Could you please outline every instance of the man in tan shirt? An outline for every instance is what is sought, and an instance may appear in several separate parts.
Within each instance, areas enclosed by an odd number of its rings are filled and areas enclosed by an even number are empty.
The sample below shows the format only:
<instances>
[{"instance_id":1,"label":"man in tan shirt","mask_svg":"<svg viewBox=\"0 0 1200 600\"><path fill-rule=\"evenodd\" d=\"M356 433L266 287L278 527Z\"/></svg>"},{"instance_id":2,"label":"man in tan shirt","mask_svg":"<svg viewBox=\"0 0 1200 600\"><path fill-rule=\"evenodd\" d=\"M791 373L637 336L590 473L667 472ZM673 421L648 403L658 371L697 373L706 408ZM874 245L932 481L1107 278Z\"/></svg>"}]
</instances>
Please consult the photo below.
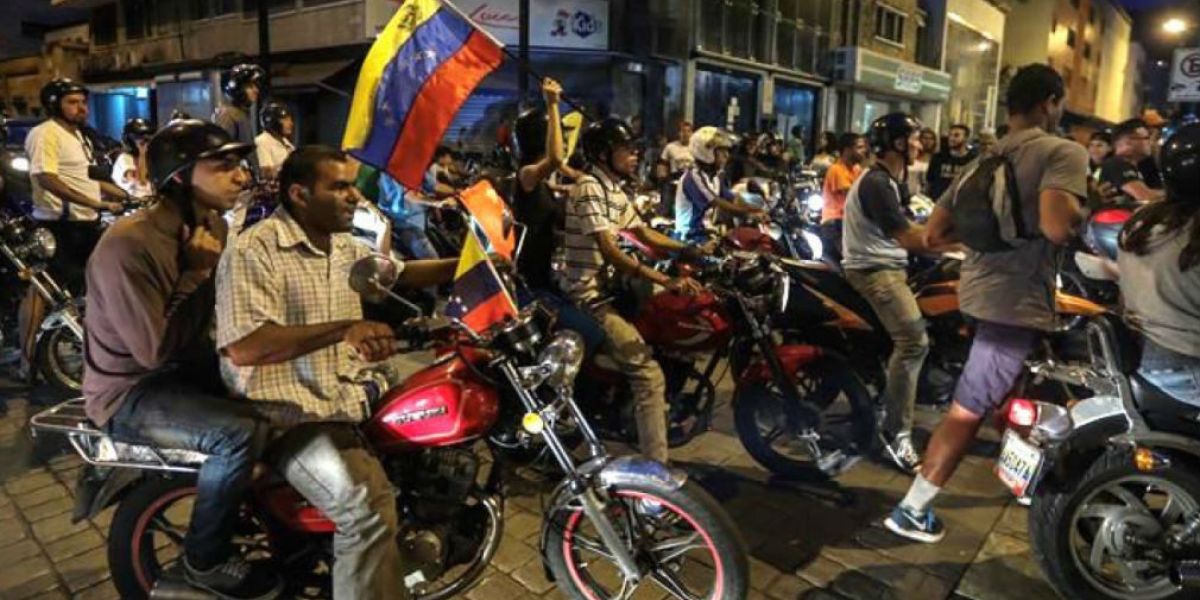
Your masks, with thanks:
<instances>
[{"instance_id":1,"label":"man in tan shirt","mask_svg":"<svg viewBox=\"0 0 1200 600\"><path fill-rule=\"evenodd\" d=\"M217 274L218 342L225 381L235 394L246 398L278 427L289 430L271 449L271 462L301 494L336 524L334 544L339 556L332 569L335 598L377 599L404 597L403 573L395 537L398 523L393 492L382 466L353 428L368 415L368 404L391 384L374 364L395 354L397 344L391 326L363 319L361 299L347 283L351 265L371 251L350 234L358 198L347 155L333 148L307 145L290 154L280 170L280 205L273 215L239 235L221 261ZM452 280L457 259L414 261L399 265L399 285L419 289Z\"/></svg>"}]
</instances>

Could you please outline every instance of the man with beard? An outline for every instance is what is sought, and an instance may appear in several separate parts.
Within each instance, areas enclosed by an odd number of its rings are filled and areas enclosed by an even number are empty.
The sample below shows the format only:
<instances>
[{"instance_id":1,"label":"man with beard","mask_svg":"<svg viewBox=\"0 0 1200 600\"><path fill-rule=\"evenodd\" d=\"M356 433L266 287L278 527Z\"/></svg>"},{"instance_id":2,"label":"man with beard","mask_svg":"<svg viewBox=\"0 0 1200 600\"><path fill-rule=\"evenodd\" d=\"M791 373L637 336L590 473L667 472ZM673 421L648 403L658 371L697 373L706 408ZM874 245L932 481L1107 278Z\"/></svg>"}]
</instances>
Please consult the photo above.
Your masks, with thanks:
<instances>
[{"instance_id":1,"label":"man with beard","mask_svg":"<svg viewBox=\"0 0 1200 600\"><path fill-rule=\"evenodd\" d=\"M970 128L962 124L956 124L951 126L947 140L947 148L937 153L930 161L926 176L927 184L927 190L929 197L936 201L941 196L967 164L975 158L976 154L970 150L968 143L970 135Z\"/></svg>"}]
</instances>

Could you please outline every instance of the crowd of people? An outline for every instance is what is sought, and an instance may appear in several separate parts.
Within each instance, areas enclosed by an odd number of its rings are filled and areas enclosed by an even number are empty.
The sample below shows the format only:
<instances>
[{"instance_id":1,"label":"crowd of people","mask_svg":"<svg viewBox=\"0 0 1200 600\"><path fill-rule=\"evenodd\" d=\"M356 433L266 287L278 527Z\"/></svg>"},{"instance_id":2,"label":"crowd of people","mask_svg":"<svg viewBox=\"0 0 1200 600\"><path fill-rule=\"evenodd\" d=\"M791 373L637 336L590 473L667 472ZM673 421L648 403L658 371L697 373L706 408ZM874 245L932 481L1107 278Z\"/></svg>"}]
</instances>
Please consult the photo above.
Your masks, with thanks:
<instances>
[{"instance_id":1,"label":"crowd of people","mask_svg":"<svg viewBox=\"0 0 1200 600\"><path fill-rule=\"evenodd\" d=\"M1161 157L1148 123L1133 119L1092 137L1087 147L1057 135L1066 93L1062 78L1050 67L1032 64L1016 73L1007 91L1008 124L998 133L951 125L943 139L906 113L886 114L862 133L822 134L810 159L795 129L787 142L773 134L734 135L716 127L679 123L676 140L646 144L639 124L608 117L587 125L579 139L579 161L566 155L558 82L543 81L541 104L522 112L513 125L514 177L506 199L526 235L516 265L521 303L538 300L556 308L560 326L581 332L590 351L611 355L631 382L639 451L657 461L668 462L665 380L651 349L611 301L619 280L694 296L703 285L686 275L668 276L620 247L621 234L665 254L693 258L714 252L713 226L724 217L763 222L769 213L738 184L803 171L817 172L824 200L818 225L830 262L873 308L894 343L880 397L885 456L915 479L885 523L896 534L923 542L939 541L945 532L932 507L984 421L1006 398L1040 339L1054 328L1054 293L1062 249L1075 238L1090 208L1113 202L1139 207L1120 242L1121 285L1140 292L1127 298L1128 316L1145 335L1145 375L1182 401L1200 403L1200 272L1195 268L1200 244L1200 125L1184 125ZM429 229L467 181L452 149L439 147L420 189L412 189L330 147L294 145L294 120L286 105L262 100L261 68L240 64L227 77L225 102L210 121L178 117L157 130L138 118L125 128L125 150L108 178L90 172L90 146L78 131L87 120L87 89L63 79L48 85L42 99L50 119L32 130L27 141L34 195L34 218L58 236L60 277L87 295L84 390L89 418L118 439L196 450L210 456L199 471L197 497L182 562L189 583L231 598L270 598L282 587L278 578L231 551L232 529L255 462L265 458L337 526L334 586L339 597L382 598L403 589L394 534L398 521L387 476L353 429L383 392L398 382L387 360L399 348L392 326L365 319L360 297L349 288L345 266L373 251L350 236L358 208L368 202L385 214L403 260L394 261L399 288L432 290L453 278L457 259L432 242ZM913 405L930 338L906 274L911 256L964 252L959 303L974 324L974 341L951 405L923 452L913 444ZM999 178L1013 186L1014 214L993 216L1022 224L1016 238L966 219ZM247 190L257 181L273 190L274 212L250 226ZM118 212L140 197L154 202L101 231L98 212ZM636 208L634 195L650 191L661 197L655 212ZM927 219L917 219L911 207L919 195L934 202ZM675 220L668 233L649 225L653 214ZM991 235L998 249L982 248Z\"/></svg>"}]
</instances>

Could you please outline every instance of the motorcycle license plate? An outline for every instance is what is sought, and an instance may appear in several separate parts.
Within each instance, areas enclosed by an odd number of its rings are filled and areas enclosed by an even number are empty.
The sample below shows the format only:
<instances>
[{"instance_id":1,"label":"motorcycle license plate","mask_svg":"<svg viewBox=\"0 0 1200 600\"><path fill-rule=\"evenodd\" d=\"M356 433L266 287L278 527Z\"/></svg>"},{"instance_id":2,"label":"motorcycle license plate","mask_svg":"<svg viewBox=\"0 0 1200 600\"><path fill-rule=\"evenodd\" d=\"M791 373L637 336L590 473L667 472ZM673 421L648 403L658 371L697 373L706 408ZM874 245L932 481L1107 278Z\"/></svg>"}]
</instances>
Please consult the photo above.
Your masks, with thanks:
<instances>
[{"instance_id":1,"label":"motorcycle license plate","mask_svg":"<svg viewBox=\"0 0 1200 600\"><path fill-rule=\"evenodd\" d=\"M1038 473L1043 461L1043 454L1040 449L1025 441L1015 432L1008 430L1005 434L999 460L996 469L996 473L1000 480L1018 497L1025 496Z\"/></svg>"}]
</instances>

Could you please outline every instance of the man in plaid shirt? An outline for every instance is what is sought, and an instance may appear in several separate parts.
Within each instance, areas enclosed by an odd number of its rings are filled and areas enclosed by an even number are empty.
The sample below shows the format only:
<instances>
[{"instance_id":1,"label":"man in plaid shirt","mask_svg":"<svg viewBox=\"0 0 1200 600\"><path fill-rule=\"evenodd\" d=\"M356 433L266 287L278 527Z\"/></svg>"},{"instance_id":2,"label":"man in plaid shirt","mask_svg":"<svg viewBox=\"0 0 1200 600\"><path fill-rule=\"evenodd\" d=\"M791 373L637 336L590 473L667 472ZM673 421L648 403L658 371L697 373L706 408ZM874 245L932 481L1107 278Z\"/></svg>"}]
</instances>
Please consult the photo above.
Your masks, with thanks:
<instances>
[{"instance_id":1,"label":"man in plaid shirt","mask_svg":"<svg viewBox=\"0 0 1200 600\"><path fill-rule=\"evenodd\" d=\"M390 325L364 320L360 297L348 286L351 264L372 252L349 234L358 198L347 155L333 148L308 145L290 155L280 170L280 206L273 215L242 233L222 258L217 271L217 340L224 379L234 393L248 399L278 427L288 429L271 450L274 465L298 491L337 525L334 542L339 557L333 567L334 597L370 599L403 596L403 573L395 537L398 523L393 492L382 466L354 429L369 413L367 404L390 385L377 363L395 354L398 345ZM398 263L399 286L423 288L452 280L456 258Z\"/></svg>"}]
</instances>

